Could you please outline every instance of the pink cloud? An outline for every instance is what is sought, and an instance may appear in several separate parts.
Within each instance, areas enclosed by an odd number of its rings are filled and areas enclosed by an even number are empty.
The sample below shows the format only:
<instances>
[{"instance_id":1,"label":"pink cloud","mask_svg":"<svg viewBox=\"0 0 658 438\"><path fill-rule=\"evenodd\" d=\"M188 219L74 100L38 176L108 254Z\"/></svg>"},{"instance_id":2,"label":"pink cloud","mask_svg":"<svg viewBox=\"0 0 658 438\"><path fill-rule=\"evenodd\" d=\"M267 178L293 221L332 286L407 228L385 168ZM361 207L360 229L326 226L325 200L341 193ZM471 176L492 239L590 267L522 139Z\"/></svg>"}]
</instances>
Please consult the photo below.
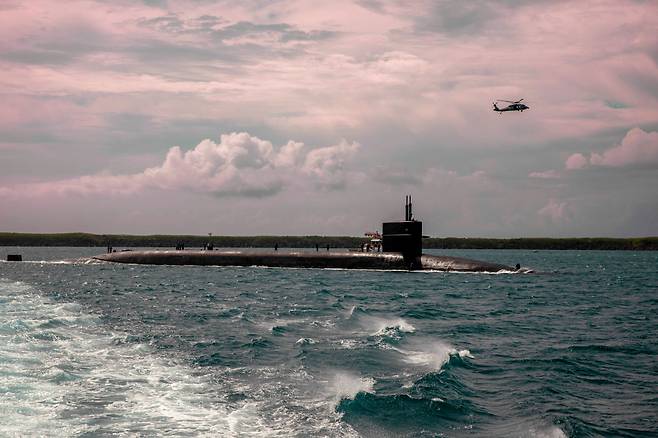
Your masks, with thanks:
<instances>
[{"instance_id":1,"label":"pink cloud","mask_svg":"<svg viewBox=\"0 0 658 438\"><path fill-rule=\"evenodd\" d=\"M347 176L346 166L360 147L359 143L343 140L336 145L306 150L304 144L291 141L279 148L275 148L270 142L244 132L221 135L219 143L205 139L192 149L184 151L178 146L170 148L162 164L132 175L111 175L106 173L50 182L26 184L0 188L0 196L21 195L41 196L48 195L91 195L96 194L129 195L151 188L174 191L180 190L219 195L268 196L280 191L286 185L298 183L306 184L310 182L322 186L336 187L345 183Z\"/></svg>"},{"instance_id":2,"label":"pink cloud","mask_svg":"<svg viewBox=\"0 0 658 438\"><path fill-rule=\"evenodd\" d=\"M605 151L601 154L593 153L590 158L590 163L595 166L620 167L637 164L649 164L658 163L658 132L646 132L637 127L630 130L619 145Z\"/></svg>"},{"instance_id":3,"label":"pink cloud","mask_svg":"<svg viewBox=\"0 0 658 438\"><path fill-rule=\"evenodd\" d=\"M580 153L576 153L572 155L566 160L565 167L570 170L575 170L584 168L588 166L615 167L623 167L637 165L645 165L658 164L658 132L646 132L637 127L628 131L620 144L608 149L601 153L592 153L589 158Z\"/></svg>"},{"instance_id":4,"label":"pink cloud","mask_svg":"<svg viewBox=\"0 0 658 438\"><path fill-rule=\"evenodd\" d=\"M378 123L409 128L418 133L454 130L465 140L488 148L529 138L511 133L509 126L516 118L490 118L489 101L493 98L527 97L533 110L524 115L524 128L538 142L561 137L582 135L631 123L647 123L656 121L655 99L628 79L629 75L656 76L658 68L646 54L655 50L655 40L649 37L656 23L649 19L652 5L632 2L617 2L536 4L517 8L489 7L495 13L472 38L450 40L449 36L417 31L417 22L436 12L432 2L421 2L412 7L392 2L365 9L359 2L341 1L328 7L296 1L254 6L252 2L222 6L220 29L242 21L258 24L284 23L299 31L327 30L338 33L334 39L302 42L310 48L282 58L275 55L281 40L257 41L261 49L252 57L246 48L238 54L245 58L235 69L225 63L210 33L194 32L191 26L202 15L217 14L218 6L202 2L170 2L167 15L180 21L181 32L145 26L143 22L164 17L162 9L131 2L112 3L74 2L70 8L59 8L51 2L34 0L4 12L7 26L0 30L12 52L50 53L48 47L77 47L88 32L98 38L68 64L59 65L1 62L0 92L65 96L85 93L118 94L120 98L95 102L91 110L98 112L128 112L138 108L149 115L175 118L181 116L263 120L272 127L294 133L350 127L370 129ZM628 108L612 110L601 103L607 98L627 102ZM208 49L209 59L192 60L176 57ZM140 99L140 95L158 94L158 99ZM151 62L144 52L162 56ZM499 28L512 29L513 35L498 32ZM474 117L479 120L480 129L472 129ZM263 34L244 34L245 38L260 38ZM239 35L225 40L240 41Z\"/></svg>"},{"instance_id":5,"label":"pink cloud","mask_svg":"<svg viewBox=\"0 0 658 438\"><path fill-rule=\"evenodd\" d=\"M565 164L566 169L570 170L581 169L588 165L588 160L583 154L579 153L572 154L566 161Z\"/></svg>"},{"instance_id":6,"label":"pink cloud","mask_svg":"<svg viewBox=\"0 0 658 438\"><path fill-rule=\"evenodd\" d=\"M546 217L555 223L566 222L570 221L572 216L572 209L570 205L567 201L561 201L551 198L547 204L538 211L538 215L542 217Z\"/></svg>"},{"instance_id":7,"label":"pink cloud","mask_svg":"<svg viewBox=\"0 0 658 438\"><path fill-rule=\"evenodd\" d=\"M557 179L561 178L561 174L558 171L554 170L545 170L547 171L535 172L531 172L528 176L532 178L547 179Z\"/></svg>"},{"instance_id":8,"label":"pink cloud","mask_svg":"<svg viewBox=\"0 0 658 438\"><path fill-rule=\"evenodd\" d=\"M543 207L544 199L572 196L588 188L565 184L525 184L522 179L496 179L497 169L549 181L569 173L563 169L528 172L511 155L519 152L551 161L564 159L559 146L574 137L583 141L634 126L655 126L658 121L658 100L654 90L658 76L655 3L630 0L598 0L594 2L522 2L512 7L503 2L488 2L480 9L457 2L340 1L324 4L297 0L229 2L184 0L157 2L70 0L65 8L53 0L32 0L3 3L0 56L1 130L0 197L61 194L55 200L90 205L96 194L123 196L112 204L116 208L143 195L145 207L154 189L196 201L201 194L266 196L289 187L290 198L262 199L259 203L293 202L301 185L312 198L317 187L338 187L359 177L350 160L357 152L364 157L363 173L373 167L404 169L398 177L437 201L425 217L441 210L455 228L502 232L503 221L493 222L492 216L508 217L512 232L527 232L540 209L546 218L568 217L569 207L560 200ZM567 158L566 169L655 162L653 133L641 132L608 149L584 150ZM217 127L248 129L267 138L300 140L274 144L248 135L204 142L192 148L173 148L153 161L153 151L170 144L161 138L204 138ZM367 202L381 185L351 185L349 191L324 193L316 208L333 195L337 210ZM532 110L499 116L491 112L490 100L524 98ZM618 183L639 204L647 173L643 179ZM444 166L467 173L480 166L493 176L432 170ZM400 186L390 185L376 203L383 206ZM59 181L18 186L13 181L46 180L46 173ZM446 21L446 8L454 8L461 20ZM222 202L224 209L240 207L240 199ZM337 142L337 133L364 143ZM289 224L289 215L282 214L278 223ZM206 15L214 25L200 24ZM148 161L136 162L138 156L149 156Z\"/></svg>"},{"instance_id":9,"label":"pink cloud","mask_svg":"<svg viewBox=\"0 0 658 438\"><path fill-rule=\"evenodd\" d=\"M303 166L303 170L306 174L314 176L320 183L331 186L339 185L343 183L346 164L347 160L354 155L361 145L354 142L350 143L343 139L339 144L310 151L307 155Z\"/></svg>"}]
</instances>

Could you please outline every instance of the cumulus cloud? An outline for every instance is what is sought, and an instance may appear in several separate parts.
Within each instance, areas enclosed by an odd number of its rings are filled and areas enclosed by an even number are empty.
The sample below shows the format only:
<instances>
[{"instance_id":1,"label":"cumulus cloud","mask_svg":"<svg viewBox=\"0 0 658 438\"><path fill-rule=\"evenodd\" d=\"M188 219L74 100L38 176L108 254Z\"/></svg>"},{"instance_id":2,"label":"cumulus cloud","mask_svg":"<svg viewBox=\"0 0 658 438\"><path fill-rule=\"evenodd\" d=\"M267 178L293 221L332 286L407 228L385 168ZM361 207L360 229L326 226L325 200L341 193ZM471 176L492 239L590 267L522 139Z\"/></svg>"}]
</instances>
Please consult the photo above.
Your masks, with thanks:
<instances>
[{"instance_id":1,"label":"cumulus cloud","mask_svg":"<svg viewBox=\"0 0 658 438\"><path fill-rule=\"evenodd\" d=\"M250 196L261 197L275 194L288 185L299 181L310 182L319 187L338 188L345 185L347 176L347 165L361 145L344 140L334 145L307 150L303 143L291 141L276 149L270 142L244 132L221 135L219 143L206 138L191 150L183 151L178 145L170 148L162 164L135 174L125 175L98 174L51 182L0 188L0 195L17 194L37 195L54 194L64 195L71 194L83 195L96 194L131 194L150 188L165 190L181 190L223 196Z\"/></svg>"},{"instance_id":2,"label":"cumulus cloud","mask_svg":"<svg viewBox=\"0 0 658 438\"><path fill-rule=\"evenodd\" d=\"M580 153L575 153L568 158L565 164L566 168L572 170L580 169L590 166L615 167L623 167L637 165L654 165L658 164L658 131L646 132L640 128L636 127L628 131L620 144L608 149L601 153L592 153L589 158Z\"/></svg>"},{"instance_id":3,"label":"cumulus cloud","mask_svg":"<svg viewBox=\"0 0 658 438\"><path fill-rule=\"evenodd\" d=\"M359 147L359 143L352 143L342 140L339 144L310 151L306 156L302 170L308 175L312 176L322 185L329 187L339 187L343 185L345 181L346 162L349 157L353 156Z\"/></svg>"},{"instance_id":4,"label":"cumulus cloud","mask_svg":"<svg viewBox=\"0 0 658 438\"><path fill-rule=\"evenodd\" d=\"M539 216L547 218L555 223L566 222L570 221L572 217L572 209L570 205L567 201L561 201L551 198L547 204L538 211Z\"/></svg>"},{"instance_id":5,"label":"cumulus cloud","mask_svg":"<svg viewBox=\"0 0 658 438\"><path fill-rule=\"evenodd\" d=\"M579 153L575 153L568 158L565 163L565 167L569 170L575 170L585 168L588 164L588 160L583 154Z\"/></svg>"},{"instance_id":6,"label":"cumulus cloud","mask_svg":"<svg viewBox=\"0 0 658 438\"><path fill-rule=\"evenodd\" d=\"M618 167L636 164L653 163L658 163L658 132L652 132L648 133L639 128L632 128L626 135L620 144L600 154L594 153L590 159L590 164L598 166Z\"/></svg>"}]
</instances>

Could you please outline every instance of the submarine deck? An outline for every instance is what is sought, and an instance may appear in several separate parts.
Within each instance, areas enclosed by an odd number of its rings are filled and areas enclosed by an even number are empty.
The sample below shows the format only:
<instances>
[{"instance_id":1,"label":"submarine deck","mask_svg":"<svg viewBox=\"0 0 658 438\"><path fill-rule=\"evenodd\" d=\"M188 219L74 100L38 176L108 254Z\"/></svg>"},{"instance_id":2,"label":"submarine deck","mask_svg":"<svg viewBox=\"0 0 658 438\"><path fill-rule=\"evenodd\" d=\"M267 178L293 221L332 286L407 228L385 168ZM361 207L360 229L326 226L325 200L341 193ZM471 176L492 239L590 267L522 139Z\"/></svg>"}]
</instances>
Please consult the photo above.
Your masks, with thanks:
<instances>
[{"instance_id":1,"label":"submarine deck","mask_svg":"<svg viewBox=\"0 0 658 438\"><path fill-rule=\"evenodd\" d=\"M142 264L165 265L235 266L257 266L280 267L311 268L366 269L399 270L425 270L479 272L515 271L517 269L505 265L456 257L427 255L423 254L412 266L400 253L366 253L341 251L327 252L288 252L266 251L261 252L188 250L152 250L148 251L126 251L103 254L92 258L108 262Z\"/></svg>"}]
</instances>

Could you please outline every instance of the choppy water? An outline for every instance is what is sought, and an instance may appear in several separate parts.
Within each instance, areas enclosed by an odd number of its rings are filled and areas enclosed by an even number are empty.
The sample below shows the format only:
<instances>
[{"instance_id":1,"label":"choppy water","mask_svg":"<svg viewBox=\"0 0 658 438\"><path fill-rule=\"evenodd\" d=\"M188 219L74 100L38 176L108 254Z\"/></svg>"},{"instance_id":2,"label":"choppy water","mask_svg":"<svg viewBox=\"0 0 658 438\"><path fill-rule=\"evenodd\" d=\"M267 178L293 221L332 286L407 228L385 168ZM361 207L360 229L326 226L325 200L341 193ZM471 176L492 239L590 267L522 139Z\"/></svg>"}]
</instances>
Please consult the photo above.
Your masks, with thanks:
<instances>
[{"instance_id":1,"label":"choppy water","mask_svg":"<svg viewBox=\"0 0 658 438\"><path fill-rule=\"evenodd\" d=\"M0 263L0 435L91 436L117 435L228 436L490 436L519 437L654 436L658 433L658 252L453 251L440 253L532 267L541 274L475 274L381 272L307 269L134 266L61 261L103 252L92 248L0 248L3 261L8 253L23 253L26 263Z\"/></svg>"}]
</instances>

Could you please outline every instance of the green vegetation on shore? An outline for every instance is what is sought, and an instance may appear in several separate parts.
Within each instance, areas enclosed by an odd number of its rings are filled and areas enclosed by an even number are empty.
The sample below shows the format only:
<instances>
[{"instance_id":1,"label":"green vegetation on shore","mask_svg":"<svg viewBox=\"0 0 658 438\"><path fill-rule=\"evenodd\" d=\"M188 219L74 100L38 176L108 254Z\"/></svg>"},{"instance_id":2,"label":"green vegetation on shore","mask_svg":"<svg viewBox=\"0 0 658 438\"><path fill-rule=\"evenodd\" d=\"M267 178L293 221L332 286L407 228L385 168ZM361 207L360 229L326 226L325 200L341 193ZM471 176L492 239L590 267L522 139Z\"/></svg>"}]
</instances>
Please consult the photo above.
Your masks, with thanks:
<instances>
[{"instance_id":1,"label":"green vegetation on shore","mask_svg":"<svg viewBox=\"0 0 658 438\"><path fill-rule=\"evenodd\" d=\"M313 248L316 244L323 248L329 245L333 248L357 248L369 238L342 236L213 236L173 235L103 235L84 233L59 233L53 234L0 232L0 246L91 246L104 247L110 244L115 247L173 247L182 242L187 248L201 247L210 241L216 248L227 247L249 247L268 248L277 245L282 248ZM429 249L535 249L558 250L658 250L658 237L624 238L525 238L503 239L481 238L449 238L424 238L423 247Z\"/></svg>"}]
</instances>

